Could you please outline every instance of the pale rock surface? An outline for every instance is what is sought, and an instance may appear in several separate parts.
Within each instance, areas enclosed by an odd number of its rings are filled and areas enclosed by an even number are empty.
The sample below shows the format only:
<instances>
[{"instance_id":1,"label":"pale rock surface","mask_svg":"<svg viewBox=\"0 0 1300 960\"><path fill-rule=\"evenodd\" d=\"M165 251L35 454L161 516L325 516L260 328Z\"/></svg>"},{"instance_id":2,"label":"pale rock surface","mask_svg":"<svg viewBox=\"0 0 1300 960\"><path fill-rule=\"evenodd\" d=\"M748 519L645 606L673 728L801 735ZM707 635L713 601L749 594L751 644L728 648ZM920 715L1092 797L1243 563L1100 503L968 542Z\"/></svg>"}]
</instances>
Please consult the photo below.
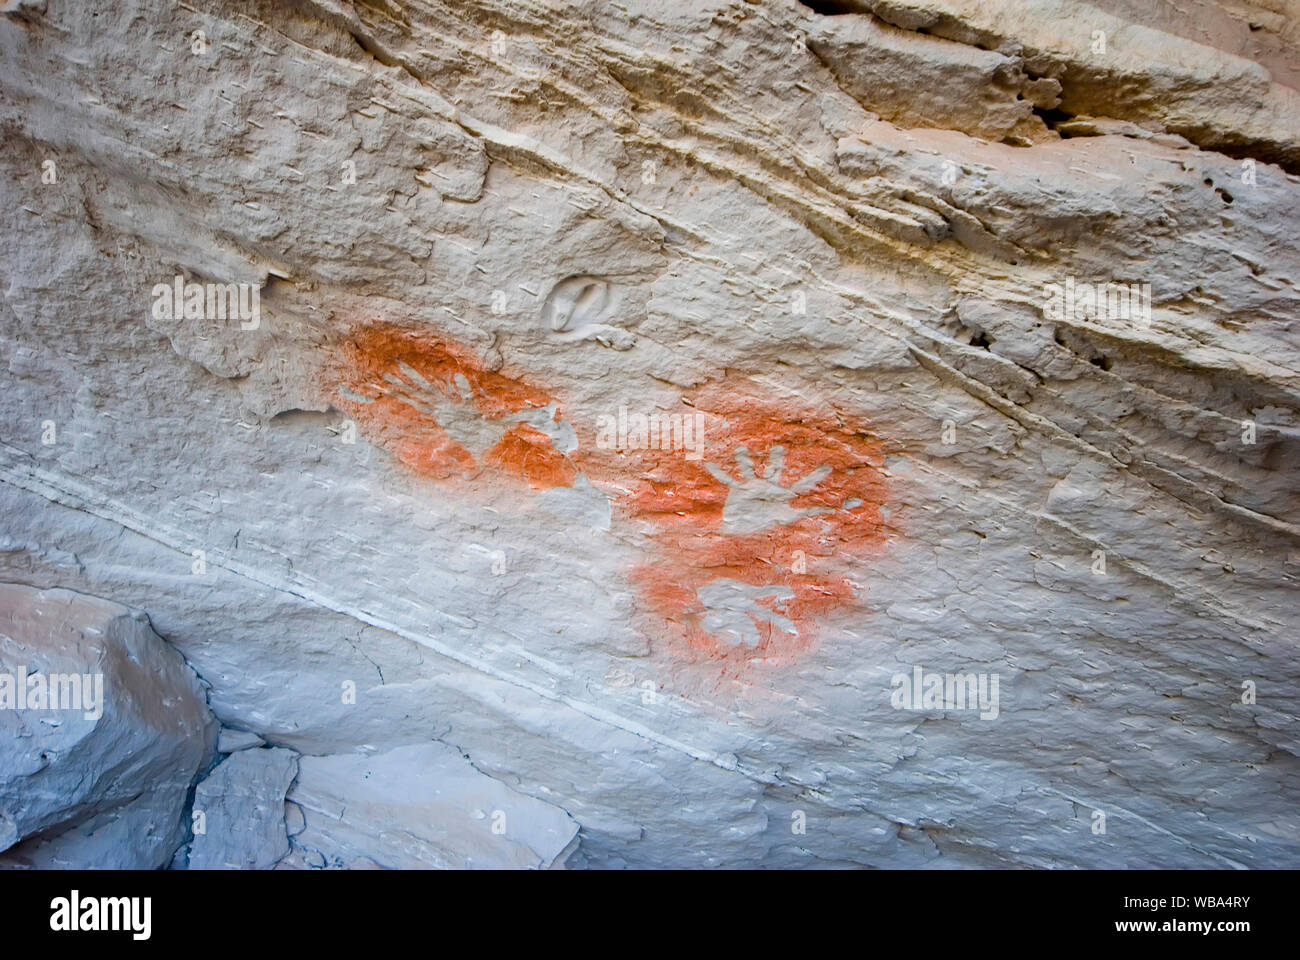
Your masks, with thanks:
<instances>
[{"instance_id":1,"label":"pale rock surface","mask_svg":"<svg viewBox=\"0 0 1300 960\"><path fill-rule=\"evenodd\" d=\"M0 577L92 593L140 608L204 678L218 719L303 755L286 866L547 862L564 835L500 844L456 787L439 826L419 819L451 751L486 779L451 777L475 796L506 789L582 826L567 866L1268 867L1300 865L1300 603L1300 338L1298 34L1289 4L1154 0L762 0L208 3L197 11L156 0L116 4L8 3L0 20L1 364ZM894 709L892 679L917 669L999 677L997 718L959 709ZM681 450L608 450L597 442L599 423L621 411L708 416L701 460ZM260 322L161 317L153 290L178 275L197 283L253 283L260 292ZM1151 319L1044 315L1045 287L1067 281L1150 283Z\"/></svg>"},{"instance_id":2,"label":"pale rock surface","mask_svg":"<svg viewBox=\"0 0 1300 960\"><path fill-rule=\"evenodd\" d=\"M183 836L182 814L190 787L214 747L217 725L206 704L204 687L179 654L153 632L146 616L116 603L64 589L43 589L0 583L0 675L101 675L103 703L97 708L89 699L72 700L91 709L0 708L0 867L156 868L168 862Z\"/></svg>"},{"instance_id":3,"label":"pale rock surface","mask_svg":"<svg viewBox=\"0 0 1300 960\"><path fill-rule=\"evenodd\" d=\"M227 727L223 727L220 732L217 744L217 752L225 754L232 754L239 751L260 747L264 745L262 738L251 732Z\"/></svg>"},{"instance_id":4,"label":"pale rock surface","mask_svg":"<svg viewBox=\"0 0 1300 960\"><path fill-rule=\"evenodd\" d=\"M293 751L279 748L241 750L224 760L197 785L192 806L194 813L202 813L203 831L196 830L189 849L188 863L189 869L269 869L290 852L285 817L285 795L297 774L298 756Z\"/></svg>"},{"instance_id":5,"label":"pale rock surface","mask_svg":"<svg viewBox=\"0 0 1300 960\"><path fill-rule=\"evenodd\" d=\"M467 759L444 744L431 743L398 748L383 754L302 757L299 775L288 798L306 824L294 834L292 859L283 862L284 868L469 868L508 869L561 867L576 845L578 825L557 806L517 793L499 781L477 771Z\"/></svg>"}]
</instances>

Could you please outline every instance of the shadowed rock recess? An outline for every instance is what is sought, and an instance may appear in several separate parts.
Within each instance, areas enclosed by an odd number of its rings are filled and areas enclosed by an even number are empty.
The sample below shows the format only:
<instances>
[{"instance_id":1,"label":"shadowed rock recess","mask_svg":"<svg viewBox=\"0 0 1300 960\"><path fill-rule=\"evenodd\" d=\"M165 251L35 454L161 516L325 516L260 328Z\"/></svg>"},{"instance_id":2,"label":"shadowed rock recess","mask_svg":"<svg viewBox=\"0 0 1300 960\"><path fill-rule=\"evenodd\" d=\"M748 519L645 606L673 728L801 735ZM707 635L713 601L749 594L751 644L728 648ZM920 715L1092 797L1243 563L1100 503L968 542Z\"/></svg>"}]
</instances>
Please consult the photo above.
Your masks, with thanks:
<instances>
[{"instance_id":1,"label":"shadowed rock recess","mask_svg":"<svg viewBox=\"0 0 1300 960\"><path fill-rule=\"evenodd\" d=\"M0 371L0 734L0 865L268 868L553 867L1275 867L1300 865L1300 515L1300 30L1292 0L716 0L375 0L128 0L107 4L0 1ZM55 672L104 682L100 717Z\"/></svg>"}]
</instances>

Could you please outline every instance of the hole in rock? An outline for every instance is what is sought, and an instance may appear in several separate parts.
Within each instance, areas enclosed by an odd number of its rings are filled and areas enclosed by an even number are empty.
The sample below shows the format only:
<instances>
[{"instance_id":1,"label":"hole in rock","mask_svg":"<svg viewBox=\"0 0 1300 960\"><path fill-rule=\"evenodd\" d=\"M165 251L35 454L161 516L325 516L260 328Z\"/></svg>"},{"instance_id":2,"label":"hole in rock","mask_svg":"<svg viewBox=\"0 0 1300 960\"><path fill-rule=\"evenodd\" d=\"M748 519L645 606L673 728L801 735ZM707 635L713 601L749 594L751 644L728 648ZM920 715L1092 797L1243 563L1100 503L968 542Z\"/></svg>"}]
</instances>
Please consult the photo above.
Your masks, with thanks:
<instances>
[{"instance_id":1,"label":"hole in rock","mask_svg":"<svg viewBox=\"0 0 1300 960\"><path fill-rule=\"evenodd\" d=\"M801 5L821 15L828 16L835 16L849 14L862 11L855 9L853 4L847 0L799 0Z\"/></svg>"},{"instance_id":2,"label":"hole in rock","mask_svg":"<svg viewBox=\"0 0 1300 960\"><path fill-rule=\"evenodd\" d=\"M1032 111L1044 124L1050 130L1056 130L1058 125L1073 119L1074 115L1058 108L1051 108L1033 107Z\"/></svg>"}]
</instances>

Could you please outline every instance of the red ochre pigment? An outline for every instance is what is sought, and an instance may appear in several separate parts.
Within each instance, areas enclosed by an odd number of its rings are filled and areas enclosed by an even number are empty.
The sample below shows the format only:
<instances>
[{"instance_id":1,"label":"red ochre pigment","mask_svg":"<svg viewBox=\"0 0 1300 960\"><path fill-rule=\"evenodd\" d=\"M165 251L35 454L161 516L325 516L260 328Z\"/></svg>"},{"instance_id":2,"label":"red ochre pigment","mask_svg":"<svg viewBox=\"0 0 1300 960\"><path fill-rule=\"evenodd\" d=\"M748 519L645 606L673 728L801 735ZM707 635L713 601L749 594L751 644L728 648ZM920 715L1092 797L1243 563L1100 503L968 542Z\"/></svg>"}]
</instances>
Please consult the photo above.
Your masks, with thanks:
<instances>
[{"instance_id":1,"label":"red ochre pigment","mask_svg":"<svg viewBox=\"0 0 1300 960\"><path fill-rule=\"evenodd\" d=\"M363 434L416 472L444 484L487 475L534 490L572 485L580 472L611 499L613 523L644 539L646 559L629 574L644 603L662 626L669 647L689 659L714 661L739 669L754 661L781 663L812 648L818 622L834 610L860 604L862 589L854 570L884 549L885 529L878 511L886 495L881 446L861 420L841 413L829 404L773 398L771 388L733 377L689 392L678 414L704 414L705 439L700 460L679 449L603 449L597 442L597 411L571 418L580 446L566 457L540 429L516 421L518 414L554 407L553 420L562 420L557 398L538 386L483 369L469 351L443 339L377 323L359 330L336 356L330 400L354 419ZM499 440L477 456L440 424L434 408L498 424ZM339 386L372 402L361 402L334 391Z\"/></svg>"},{"instance_id":2,"label":"red ochre pigment","mask_svg":"<svg viewBox=\"0 0 1300 960\"><path fill-rule=\"evenodd\" d=\"M884 501L883 453L862 421L839 414L831 406L774 399L770 389L747 380L728 379L693 392L687 399L706 416L704 458L692 462L679 451L604 451L583 444L575 459L598 486L611 475L625 495L614 502L618 516L641 527L652 543L647 559L631 575L645 601L668 623L671 645L695 659L705 658L737 666L759 659L780 661L808 650L816 640L816 622L837 607L855 606L860 600L854 567L883 551L885 532L878 509ZM728 587L721 594L749 593L752 605L747 643L712 629L701 596L711 584ZM747 483L756 494L730 524L725 514L729 499L742 498ZM779 472L767 475L780 457ZM799 484L820 469L823 475ZM773 523L757 523L766 514Z\"/></svg>"},{"instance_id":3,"label":"red ochre pigment","mask_svg":"<svg viewBox=\"0 0 1300 960\"><path fill-rule=\"evenodd\" d=\"M509 424L498 442L477 458L442 426L433 413L418 408L395 394L400 390L423 399L466 407L486 421L506 421L514 414L547 407L554 400L536 387L484 369L469 352L442 339L433 339L383 324L361 329L343 348L334 369L335 384L373 402L360 402L331 390L329 400L355 420L364 435L393 453L404 464L423 475L440 480L471 478L487 470L522 481L533 490L572 485L577 472L564 454L553 447L549 437L527 424ZM413 370L428 388L408 373Z\"/></svg>"}]
</instances>

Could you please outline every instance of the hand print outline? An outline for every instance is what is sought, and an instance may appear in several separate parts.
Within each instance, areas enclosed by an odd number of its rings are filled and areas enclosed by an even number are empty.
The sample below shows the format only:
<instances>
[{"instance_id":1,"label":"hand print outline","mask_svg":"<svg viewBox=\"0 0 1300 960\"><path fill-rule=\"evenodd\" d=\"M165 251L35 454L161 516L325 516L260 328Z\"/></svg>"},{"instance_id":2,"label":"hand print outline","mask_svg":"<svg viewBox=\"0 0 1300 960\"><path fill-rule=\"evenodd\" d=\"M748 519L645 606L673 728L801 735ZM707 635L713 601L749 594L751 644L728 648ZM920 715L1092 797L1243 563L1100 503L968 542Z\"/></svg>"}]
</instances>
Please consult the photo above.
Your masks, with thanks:
<instances>
[{"instance_id":1,"label":"hand print outline","mask_svg":"<svg viewBox=\"0 0 1300 960\"><path fill-rule=\"evenodd\" d=\"M563 419L558 401L532 385L488 371L464 350L441 339L430 339L386 325L365 328L345 347L334 398L374 440L390 449L404 464L434 479L469 478L488 468L523 479L532 490L571 485L578 474L568 457L579 445L573 426Z\"/></svg>"},{"instance_id":2,"label":"hand print outline","mask_svg":"<svg viewBox=\"0 0 1300 960\"><path fill-rule=\"evenodd\" d=\"M700 623L713 635L722 638L729 635L735 638L731 646L758 648L764 639L763 628L778 630L785 634L797 634L796 626L780 611L795 595L791 588L777 584L757 586L723 577L710 581L697 591L697 597L706 609ZM773 600L772 609L758 602L763 599Z\"/></svg>"},{"instance_id":3,"label":"hand print outline","mask_svg":"<svg viewBox=\"0 0 1300 960\"><path fill-rule=\"evenodd\" d=\"M704 464L710 474L728 488L722 519L722 532L740 535L757 532L775 526L781 526L812 516L832 512L829 508L819 507L798 509L788 506L791 500L809 492L832 472L830 465L823 465L790 485L782 485L780 479L787 451L777 444L770 449L766 469L761 473L756 471L752 453L745 445L736 449L735 458L741 477L739 481L712 463Z\"/></svg>"},{"instance_id":4,"label":"hand print outline","mask_svg":"<svg viewBox=\"0 0 1300 960\"><path fill-rule=\"evenodd\" d=\"M338 359L330 389L371 441L387 448L404 464L441 483L472 479L487 470L493 492L501 479L521 481L535 493L564 487L607 505L606 529L635 546L643 558L628 569L652 643L694 659L777 663L810 649L825 615L862 599L854 563L882 546L882 524L876 512L884 497L880 449L863 424L829 404L774 399L760 383L741 377L728 377L684 394L681 402L710 419L705 457L691 460L678 449L608 450L594 442L598 410L577 418L550 390L485 369L469 351L439 336L376 324L356 332ZM466 493L481 497L489 490L474 484ZM532 500L515 499L511 508L527 509Z\"/></svg>"}]
</instances>

